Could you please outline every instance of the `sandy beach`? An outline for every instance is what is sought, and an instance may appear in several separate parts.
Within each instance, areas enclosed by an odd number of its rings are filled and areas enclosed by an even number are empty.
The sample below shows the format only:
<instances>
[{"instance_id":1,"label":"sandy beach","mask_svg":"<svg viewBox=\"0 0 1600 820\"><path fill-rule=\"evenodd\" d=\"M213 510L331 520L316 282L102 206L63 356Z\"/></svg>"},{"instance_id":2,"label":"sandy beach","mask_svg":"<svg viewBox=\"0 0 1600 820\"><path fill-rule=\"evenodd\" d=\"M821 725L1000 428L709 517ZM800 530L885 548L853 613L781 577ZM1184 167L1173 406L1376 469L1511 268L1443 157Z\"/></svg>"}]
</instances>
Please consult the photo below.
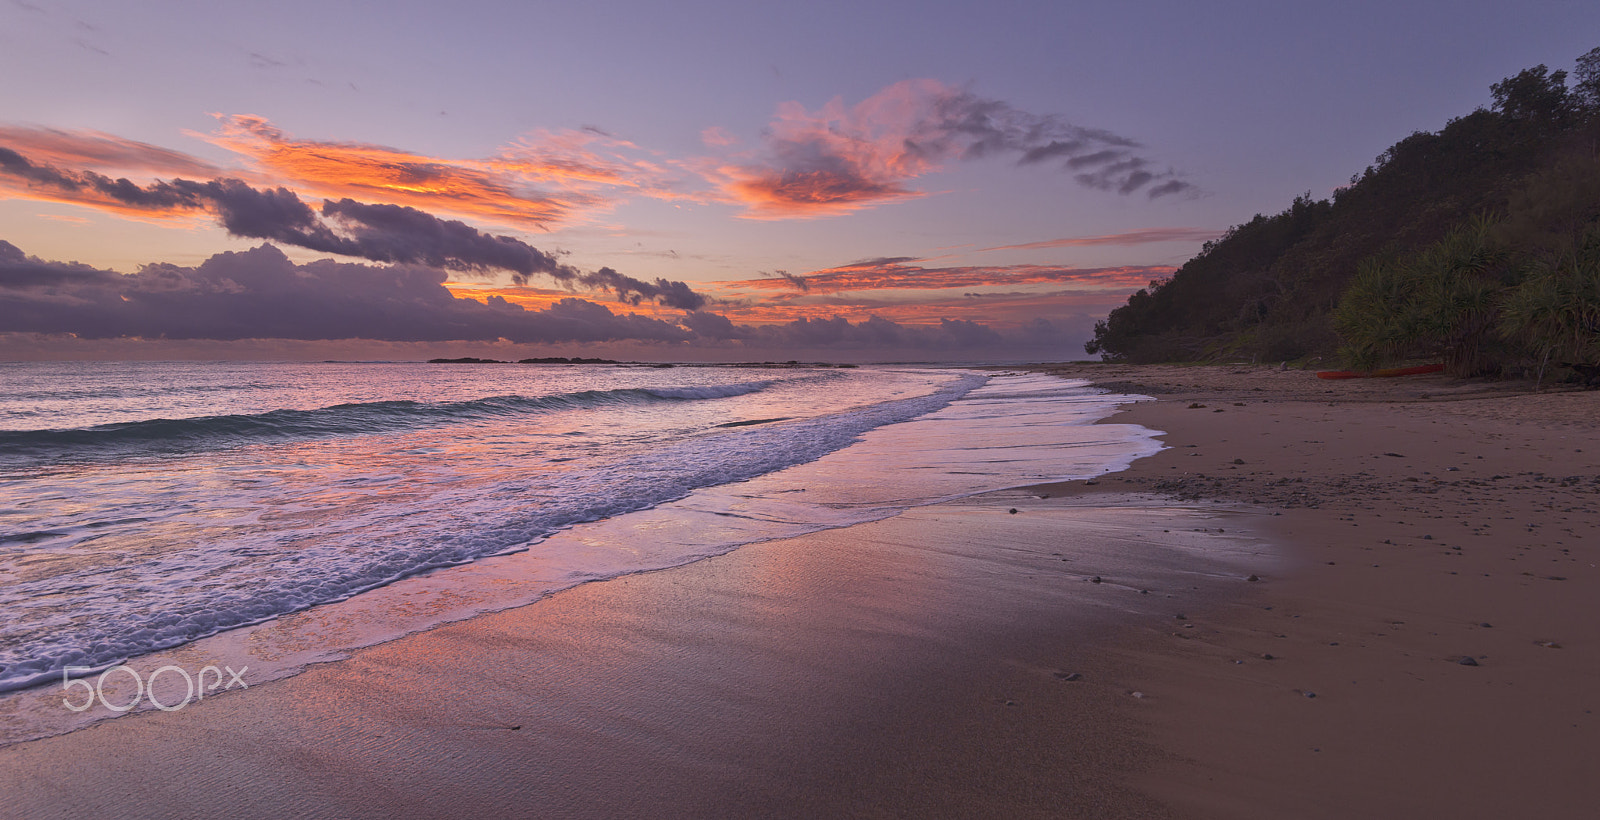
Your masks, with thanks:
<instances>
[{"instance_id":1,"label":"sandy beach","mask_svg":"<svg viewBox=\"0 0 1600 820\"><path fill-rule=\"evenodd\" d=\"M1600 800L1592 766L1600 757L1600 569L1600 448L1594 437L1600 392L1529 393L1526 385L1451 381L1441 376L1328 382L1306 372L1240 367L1118 367L1091 364L1065 372L1158 397L1116 417L1163 430L1170 449L1100 483L1095 489L1148 491L1282 513L1254 520L1290 562L1280 576L1266 576L1246 595L1119 652L1133 680L1148 693L1138 716L1158 747L1173 754L1140 780L1147 792L1180 817L1589 817Z\"/></svg>"},{"instance_id":2,"label":"sandy beach","mask_svg":"<svg viewBox=\"0 0 1600 820\"><path fill-rule=\"evenodd\" d=\"M1451 382L1436 376L1334 383L1271 368L1137 368L1074 364L1058 373L1157 398L1110 418L1163 430L1170 449L1099 480L994 492L844 529L757 544L682 567L582 585L534 604L408 636L188 710L131 715L67 735L0 748L4 816L623 817L729 816L1036 817L1589 817L1600 793L1590 773L1600 754L1600 588L1600 444L1592 443L1600 393L1528 393L1523 386Z\"/></svg>"}]
</instances>

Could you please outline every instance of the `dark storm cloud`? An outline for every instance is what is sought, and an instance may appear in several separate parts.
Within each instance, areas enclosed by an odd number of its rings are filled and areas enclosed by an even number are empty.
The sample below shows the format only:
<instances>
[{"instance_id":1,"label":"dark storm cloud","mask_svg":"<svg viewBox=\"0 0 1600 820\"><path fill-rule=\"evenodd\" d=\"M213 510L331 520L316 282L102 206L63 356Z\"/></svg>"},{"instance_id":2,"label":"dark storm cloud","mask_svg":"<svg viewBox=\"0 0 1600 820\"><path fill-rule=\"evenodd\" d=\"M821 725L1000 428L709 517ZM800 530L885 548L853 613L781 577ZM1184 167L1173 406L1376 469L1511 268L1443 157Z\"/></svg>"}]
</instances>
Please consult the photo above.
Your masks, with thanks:
<instances>
[{"instance_id":1,"label":"dark storm cloud","mask_svg":"<svg viewBox=\"0 0 1600 820\"><path fill-rule=\"evenodd\" d=\"M1064 170L1074 170L1103 164L1107 166L1092 174L1077 174L1073 179L1090 187L1130 194L1160 178L1164 183L1146 192L1152 198L1193 189L1193 185L1178 178L1175 171L1153 172L1145 169L1152 163L1139 152L1144 147L1138 142L1103 129L1082 127L1065 121L1055 115L1039 115L1017 109L1004 101L985 99L967 92L948 90L933 106L939 116L929 127L939 151L958 149L963 160L992 156L1015 156L1018 165L1060 161Z\"/></svg>"},{"instance_id":2,"label":"dark storm cloud","mask_svg":"<svg viewBox=\"0 0 1600 820\"><path fill-rule=\"evenodd\" d=\"M379 266L323 260L298 266L269 244L245 252L217 254L195 268L153 263L130 275L28 257L10 243L0 242L0 332L70 333L82 338L248 339L261 338L314 340L365 339L393 341L506 340L517 342L685 341L694 335L678 325L632 314L618 315L601 305L575 298L565 299L543 310L527 310L494 295L485 303L454 297L444 286L445 272L418 265Z\"/></svg>"},{"instance_id":3,"label":"dark storm cloud","mask_svg":"<svg viewBox=\"0 0 1600 820\"><path fill-rule=\"evenodd\" d=\"M238 179L224 178L203 182L178 179L141 186L124 178L115 179L90 171L70 172L32 161L11 149L0 147L0 171L29 183L135 210L163 213L209 210L230 234L244 238L265 239L317 251L398 264L414 264L459 271L507 270L518 284L525 284L530 276L545 275L569 287L581 286L612 291L620 301L635 305L646 299L684 310L696 310L705 305L706 299L682 282L658 279L651 283L629 277L606 267L590 274L560 262L557 257L513 237L486 233L457 220L447 220L408 206L363 203L350 199L324 200L320 215L288 188L257 189Z\"/></svg>"},{"instance_id":4,"label":"dark storm cloud","mask_svg":"<svg viewBox=\"0 0 1600 820\"><path fill-rule=\"evenodd\" d=\"M1081 341L1051 330L1048 322L1003 332L977 322L946 318L935 324L902 325L876 315L854 323L842 317L804 318L772 325L738 325L723 315L689 308L676 324L633 314L618 315L603 305L568 297L542 310L525 309L493 295L484 302L454 296L444 286L444 271L415 264L376 265L322 260L299 266L272 245L215 255L197 267L153 263L130 275L30 257L8 242L0 241L0 334L70 334L80 340L144 339L169 341L270 339L319 341L366 340L389 342L506 341L516 343L663 343L748 351L752 357L774 358L799 349L853 351L867 356L984 355L1055 344L1064 350Z\"/></svg>"},{"instance_id":5,"label":"dark storm cloud","mask_svg":"<svg viewBox=\"0 0 1600 820\"><path fill-rule=\"evenodd\" d=\"M787 281L801 292L808 292L810 289L810 284L803 275L792 274L783 270L774 271L775 275Z\"/></svg>"},{"instance_id":6,"label":"dark storm cloud","mask_svg":"<svg viewBox=\"0 0 1600 820\"><path fill-rule=\"evenodd\" d=\"M584 285L598 289L611 290L619 300L636 306L643 299L649 299L668 306L689 311L697 310L706 304L706 298L690 289L685 283L657 278L653 284L620 274L606 266L595 272L579 276L578 280Z\"/></svg>"},{"instance_id":7,"label":"dark storm cloud","mask_svg":"<svg viewBox=\"0 0 1600 820\"><path fill-rule=\"evenodd\" d=\"M417 263L457 270L477 270L500 269L512 272L521 284L533 274L543 274L567 283L580 276L575 268L561 264L556 257L512 237L487 234L457 220L445 220L411 207L387 204L366 204L347 199L325 201L321 213L341 226L349 237L348 251L333 251L384 262Z\"/></svg>"}]
</instances>

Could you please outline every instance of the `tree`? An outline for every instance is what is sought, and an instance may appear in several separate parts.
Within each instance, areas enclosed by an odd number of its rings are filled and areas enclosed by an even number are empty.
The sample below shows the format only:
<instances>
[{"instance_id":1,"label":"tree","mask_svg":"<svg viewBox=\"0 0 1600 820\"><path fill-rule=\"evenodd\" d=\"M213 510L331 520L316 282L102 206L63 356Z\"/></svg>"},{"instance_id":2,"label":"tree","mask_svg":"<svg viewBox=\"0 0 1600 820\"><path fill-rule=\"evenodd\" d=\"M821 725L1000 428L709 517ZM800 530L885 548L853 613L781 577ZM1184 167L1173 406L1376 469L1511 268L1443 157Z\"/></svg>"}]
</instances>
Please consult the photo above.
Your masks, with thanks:
<instances>
[{"instance_id":1,"label":"tree","mask_svg":"<svg viewBox=\"0 0 1600 820\"><path fill-rule=\"evenodd\" d=\"M1525 344L1539 362L1540 382L1548 362L1585 367L1600 365L1600 226L1589 231L1584 241L1552 262L1539 263L1525 281L1511 292L1505 300L1500 330L1505 337Z\"/></svg>"},{"instance_id":2,"label":"tree","mask_svg":"<svg viewBox=\"0 0 1600 820\"><path fill-rule=\"evenodd\" d=\"M1600 47L1596 47L1577 59L1573 72L1574 82L1570 95L1576 105L1590 112L1600 110Z\"/></svg>"},{"instance_id":3,"label":"tree","mask_svg":"<svg viewBox=\"0 0 1600 820\"><path fill-rule=\"evenodd\" d=\"M1522 71L1491 86L1495 109L1512 120L1527 120L1558 124L1564 123L1571 106L1565 82L1567 73L1561 69L1551 73L1544 64Z\"/></svg>"}]
</instances>

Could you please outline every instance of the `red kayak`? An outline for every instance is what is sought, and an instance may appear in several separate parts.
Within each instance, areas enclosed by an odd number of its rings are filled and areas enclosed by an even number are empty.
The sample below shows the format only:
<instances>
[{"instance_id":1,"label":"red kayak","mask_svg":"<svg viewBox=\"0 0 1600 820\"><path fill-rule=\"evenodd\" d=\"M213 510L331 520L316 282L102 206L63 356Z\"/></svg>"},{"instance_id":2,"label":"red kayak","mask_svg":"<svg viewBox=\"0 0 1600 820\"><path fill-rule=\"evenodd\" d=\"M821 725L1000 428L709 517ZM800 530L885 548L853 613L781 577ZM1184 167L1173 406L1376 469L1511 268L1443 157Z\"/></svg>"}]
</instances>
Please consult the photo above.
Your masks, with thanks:
<instances>
[{"instance_id":1,"label":"red kayak","mask_svg":"<svg viewBox=\"0 0 1600 820\"><path fill-rule=\"evenodd\" d=\"M1392 377L1442 372L1444 368L1443 363L1409 367L1385 369L1373 371L1317 371L1317 378L1328 379L1343 379L1377 377Z\"/></svg>"}]
</instances>

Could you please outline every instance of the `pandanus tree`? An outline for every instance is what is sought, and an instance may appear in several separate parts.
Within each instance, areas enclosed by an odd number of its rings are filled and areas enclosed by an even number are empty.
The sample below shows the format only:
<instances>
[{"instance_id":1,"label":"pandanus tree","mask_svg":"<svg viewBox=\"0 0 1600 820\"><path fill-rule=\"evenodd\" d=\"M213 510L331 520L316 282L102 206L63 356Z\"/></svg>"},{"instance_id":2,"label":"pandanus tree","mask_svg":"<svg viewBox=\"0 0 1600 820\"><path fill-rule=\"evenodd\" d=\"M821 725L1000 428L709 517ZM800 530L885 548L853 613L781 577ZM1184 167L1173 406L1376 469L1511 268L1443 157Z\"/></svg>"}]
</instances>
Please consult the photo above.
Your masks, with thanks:
<instances>
[{"instance_id":1,"label":"pandanus tree","mask_svg":"<svg viewBox=\"0 0 1600 820\"><path fill-rule=\"evenodd\" d=\"M1484 349L1497 325L1500 297L1507 283L1515 276L1510 254L1493 240L1493 221L1482 215L1419 252L1394 260L1370 260L1363 262L1335 312L1335 327L1346 342L1341 354L1355 368L1370 369L1410 357L1443 357L1448 372L1460 376L1477 375L1489 365Z\"/></svg>"},{"instance_id":2,"label":"pandanus tree","mask_svg":"<svg viewBox=\"0 0 1600 820\"><path fill-rule=\"evenodd\" d=\"M1600 228L1590 228L1583 241L1549 261L1535 264L1526 279L1509 293L1504 301L1500 329L1503 336L1524 345L1539 362L1539 383L1543 380L1546 367L1551 362L1587 369L1600 366Z\"/></svg>"}]
</instances>

